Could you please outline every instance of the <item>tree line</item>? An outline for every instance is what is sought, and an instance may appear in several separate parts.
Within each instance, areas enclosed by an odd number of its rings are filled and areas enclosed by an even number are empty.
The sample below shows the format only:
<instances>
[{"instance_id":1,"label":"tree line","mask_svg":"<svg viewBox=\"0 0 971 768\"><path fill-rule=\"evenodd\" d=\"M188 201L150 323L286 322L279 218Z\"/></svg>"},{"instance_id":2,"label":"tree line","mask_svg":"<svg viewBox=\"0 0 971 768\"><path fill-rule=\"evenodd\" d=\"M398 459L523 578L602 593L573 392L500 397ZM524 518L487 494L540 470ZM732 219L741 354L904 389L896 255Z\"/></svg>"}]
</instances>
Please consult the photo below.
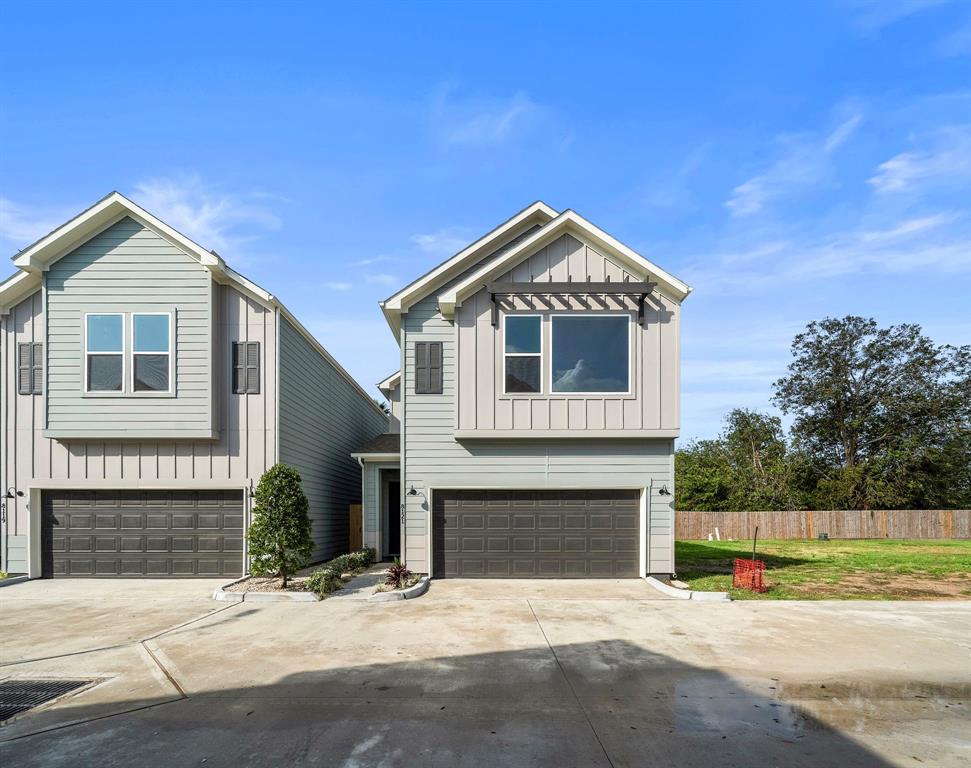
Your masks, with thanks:
<instances>
[{"instance_id":1,"label":"tree line","mask_svg":"<svg viewBox=\"0 0 971 768\"><path fill-rule=\"evenodd\" d=\"M899 509L968 508L971 504L971 346L935 345L915 323L880 328L874 319L850 316L812 322L792 341L792 358L785 375L773 384L772 403L793 422L787 435L778 416L741 408L730 411L718 438L692 442L676 453L676 508L703 511L833 509Z\"/></svg>"}]
</instances>

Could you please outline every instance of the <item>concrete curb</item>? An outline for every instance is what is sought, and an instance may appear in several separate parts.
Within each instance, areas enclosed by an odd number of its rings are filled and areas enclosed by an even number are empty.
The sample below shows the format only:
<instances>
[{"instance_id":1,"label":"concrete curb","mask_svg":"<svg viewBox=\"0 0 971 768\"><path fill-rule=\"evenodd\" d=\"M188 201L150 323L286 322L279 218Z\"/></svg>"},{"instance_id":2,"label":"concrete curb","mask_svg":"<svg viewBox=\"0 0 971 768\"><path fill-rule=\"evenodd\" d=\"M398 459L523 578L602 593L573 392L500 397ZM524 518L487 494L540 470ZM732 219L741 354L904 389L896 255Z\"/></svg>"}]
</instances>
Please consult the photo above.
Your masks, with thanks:
<instances>
[{"instance_id":1,"label":"concrete curb","mask_svg":"<svg viewBox=\"0 0 971 768\"><path fill-rule=\"evenodd\" d=\"M321 599L313 592L228 592L226 588L247 580L248 575L228 583L213 591L212 600L234 603L247 602L263 602L267 603L278 602L317 602Z\"/></svg>"},{"instance_id":2,"label":"concrete curb","mask_svg":"<svg viewBox=\"0 0 971 768\"><path fill-rule=\"evenodd\" d=\"M8 577L5 579L0 580L0 588L16 584L25 582L29 580L29 576L25 575L20 575L16 576Z\"/></svg>"},{"instance_id":3,"label":"concrete curb","mask_svg":"<svg viewBox=\"0 0 971 768\"><path fill-rule=\"evenodd\" d=\"M430 580L428 576L422 576L416 584L403 590L386 592L377 592L366 599L370 602L389 602L416 598L427 592L429 586Z\"/></svg>"},{"instance_id":4,"label":"concrete curb","mask_svg":"<svg viewBox=\"0 0 971 768\"><path fill-rule=\"evenodd\" d=\"M644 578L653 588L666 595L677 599L710 602L730 602L731 598L727 592L704 592L680 589L667 584L654 577L649 576Z\"/></svg>"}]
</instances>

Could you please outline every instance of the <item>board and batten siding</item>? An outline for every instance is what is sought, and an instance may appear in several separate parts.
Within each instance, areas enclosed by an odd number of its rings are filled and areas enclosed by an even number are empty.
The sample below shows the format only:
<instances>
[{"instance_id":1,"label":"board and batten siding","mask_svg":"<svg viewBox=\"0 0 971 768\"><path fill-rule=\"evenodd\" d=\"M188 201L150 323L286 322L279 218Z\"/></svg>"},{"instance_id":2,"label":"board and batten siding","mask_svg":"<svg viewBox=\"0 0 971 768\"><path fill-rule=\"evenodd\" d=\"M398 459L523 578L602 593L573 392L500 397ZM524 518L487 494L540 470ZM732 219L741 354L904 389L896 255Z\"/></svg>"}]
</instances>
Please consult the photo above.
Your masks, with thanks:
<instances>
[{"instance_id":1,"label":"board and batten siding","mask_svg":"<svg viewBox=\"0 0 971 768\"><path fill-rule=\"evenodd\" d=\"M403 489L414 485L420 495L404 495L406 527L405 554L408 566L418 572L429 572L430 496L436 488L509 488L532 489L581 488L649 488L653 484L648 526L647 572L670 573L673 568L673 515L671 497L657 495L662 484L673 488L673 440L664 438L597 438L596 430L587 430L581 439L489 439L455 440L458 364L456 339L459 331L439 314L436 297L430 296L410 308L403 319ZM443 345L443 393L415 395L415 341L441 341Z\"/></svg>"},{"instance_id":2,"label":"board and batten siding","mask_svg":"<svg viewBox=\"0 0 971 768\"><path fill-rule=\"evenodd\" d=\"M157 437L204 436L212 431L210 366L211 344L209 327L212 278L205 267L161 236L127 216L55 262L45 274L48 332L47 367L47 427L51 436L64 438L116 436L124 430ZM84 396L84 314L88 312L133 312L137 311L175 312L174 367L175 396L132 396L126 393ZM126 378L130 378L129 364L126 360Z\"/></svg>"},{"instance_id":3,"label":"board and batten siding","mask_svg":"<svg viewBox=\"0 0 971 768\"><path fill-rule=\"evenodd\" d=\"M349 455L361 444L387 431L388 422L364 396L340 374L286 318L280 318L280 461L296 468L301 473L303 489L309 500L315 550L312 559L319 561L346 552L349 545L349 505L361 503L362 480L360 465Z\"/></svg>"},{"instance_id":4,"label":"board and batten siding","mask_svg":"<svg viewBox=\"0 0 971 768\"><path fill-rule=\"evenodd\" d=\"M542 431L580 430L593 436L599 431L676 431L679 423L679 304L655 292L645 300L645 326L637 325L637 296L496 296L501 315L525 312L543 315L543 343L542 394L504 395L502 332L492 325L492 300L484 289L463 302L456 312L458 335L458 403L457 426L460 431L499 430L531 437ZM549 362L552 347L549 315L564 312L628 312L632 317L631 336L632 391L627 394L587 396L551 393ZM642 281L648 277L625 270L568 233L530 256L500 278L499 282L574 282Z\"/></svg>"},{"instance_id":5,"label":"board and batten siding","mask_svg":"<svg viewBox=\"0 0 971 768\"><path fill-rule=\"evenodd\" d=\"M231 287L212 283L213 328L215 333L213 375L218 439L139 438L134 427L130 439L53 439L44 435L44 395L18 395L16 385L16 346L18 342L44 341L44 310L41 290L17 304L0 322L2 337L0 407L4 408L2 443L0 447L0 484L26 490L33 488L182 488L242 488L258 481L267 468L276 462L276 313ZM230 390L231 341L261 341L261 389L258 395L233 395ZM26 554L26 540L29 530L29 496L8 500L7 547L11 570L15 568L20 546Z\"/></svg>"}]
</instances>

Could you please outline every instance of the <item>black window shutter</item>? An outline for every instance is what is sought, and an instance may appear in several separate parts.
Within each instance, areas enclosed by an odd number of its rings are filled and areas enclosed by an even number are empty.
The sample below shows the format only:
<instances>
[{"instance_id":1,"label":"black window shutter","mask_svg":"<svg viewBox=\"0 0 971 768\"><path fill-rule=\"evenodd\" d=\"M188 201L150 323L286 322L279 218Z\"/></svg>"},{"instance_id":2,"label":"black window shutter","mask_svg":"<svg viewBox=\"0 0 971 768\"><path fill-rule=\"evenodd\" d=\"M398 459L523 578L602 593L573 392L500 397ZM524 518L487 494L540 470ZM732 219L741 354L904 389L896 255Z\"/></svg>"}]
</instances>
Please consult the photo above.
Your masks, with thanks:
<instances>
[{"instance_id":1,"label":"black window shutter","mask_svg":"<svg viewBox=\"0 0 971 768\"><path fill-rule=\"evenodd\" d=\"M233 353L232 390L234 394L258 394L260 390L260 342L233 342Z\"/></svg>"},{"instance_id":2,"label":"black window shutter","mask_svg":"<svg viewBox=\"0 0 971 768\"><path fill-rule=\"evenodd\" d=\"M18 394L25 395L32 394L32 343L18 343L17 348L18 390Z\"/></svg>"},{"instance_id":3,"label":"black window shutter","mask_svg":"<svg viewBox=\"0 0 971 768\"><path fill-rule=\"evenodd\" d=\"M43 391L43 345L40 343L32 343L32 361L31 368L32 374L31 378L32 394L41 394Z\"/></svg>"},{"instance_id":4,"label":"black window shutter","mask_svg":"<svg viewBox=\"0 0 971 768\"><path fill-rule=\"evenodd\" d=\"M442 342L416 342L415 353L415 394L440 394L442 390Z\"/></svg>"},{"instance_id":5,"label":"black window shutter","mask_svg":"<svg viewBox=\"0 0 971 768\"><path fill-rule=\"evenodd\" d=\"M248 342L246 345L246 355L245 386L246 392L250 394L258 394L260 391L260 346L259 342Z\"/></svg>"},{"instance_id":6,"label":"black window shutter","mask_svg":"<svg viewBox=\"0 0 971 768\"><path fill-rule=\"evenodd\" d=\"M442 342L431 342L429 350L429 389L430 393L439 394L443 392L442 371L442 357L443 347Z\"/></svg>"}]
</instances>

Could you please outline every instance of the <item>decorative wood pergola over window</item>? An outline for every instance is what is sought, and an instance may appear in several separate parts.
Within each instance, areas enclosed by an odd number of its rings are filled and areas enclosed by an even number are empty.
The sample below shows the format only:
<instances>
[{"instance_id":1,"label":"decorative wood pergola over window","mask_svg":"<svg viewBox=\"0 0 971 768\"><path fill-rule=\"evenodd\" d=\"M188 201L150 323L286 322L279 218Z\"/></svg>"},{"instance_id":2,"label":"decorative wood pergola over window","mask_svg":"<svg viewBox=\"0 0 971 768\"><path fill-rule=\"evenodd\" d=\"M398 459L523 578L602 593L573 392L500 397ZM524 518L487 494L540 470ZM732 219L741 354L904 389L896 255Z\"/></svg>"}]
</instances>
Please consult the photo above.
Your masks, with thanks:
<instances>
[{"instance_id":1,"label":"decorative wood pergola over window","mask_svg":"<svg viewBox=\"0 0 971 768\"><path fill-rule=\"evenodd\" d=\"M493 327L498 326L498 306L496 302L496 296L535 295L594 295L636 296L638 304L638 324L643 327L645 322L644 301L653 291L657 284L653 282L638 282L626 280L621 282L612 282L608 279L604 282L494 282L486 284L485 289L490 295L492 307L491 319Z\"/></svg>"}]
</instances>

